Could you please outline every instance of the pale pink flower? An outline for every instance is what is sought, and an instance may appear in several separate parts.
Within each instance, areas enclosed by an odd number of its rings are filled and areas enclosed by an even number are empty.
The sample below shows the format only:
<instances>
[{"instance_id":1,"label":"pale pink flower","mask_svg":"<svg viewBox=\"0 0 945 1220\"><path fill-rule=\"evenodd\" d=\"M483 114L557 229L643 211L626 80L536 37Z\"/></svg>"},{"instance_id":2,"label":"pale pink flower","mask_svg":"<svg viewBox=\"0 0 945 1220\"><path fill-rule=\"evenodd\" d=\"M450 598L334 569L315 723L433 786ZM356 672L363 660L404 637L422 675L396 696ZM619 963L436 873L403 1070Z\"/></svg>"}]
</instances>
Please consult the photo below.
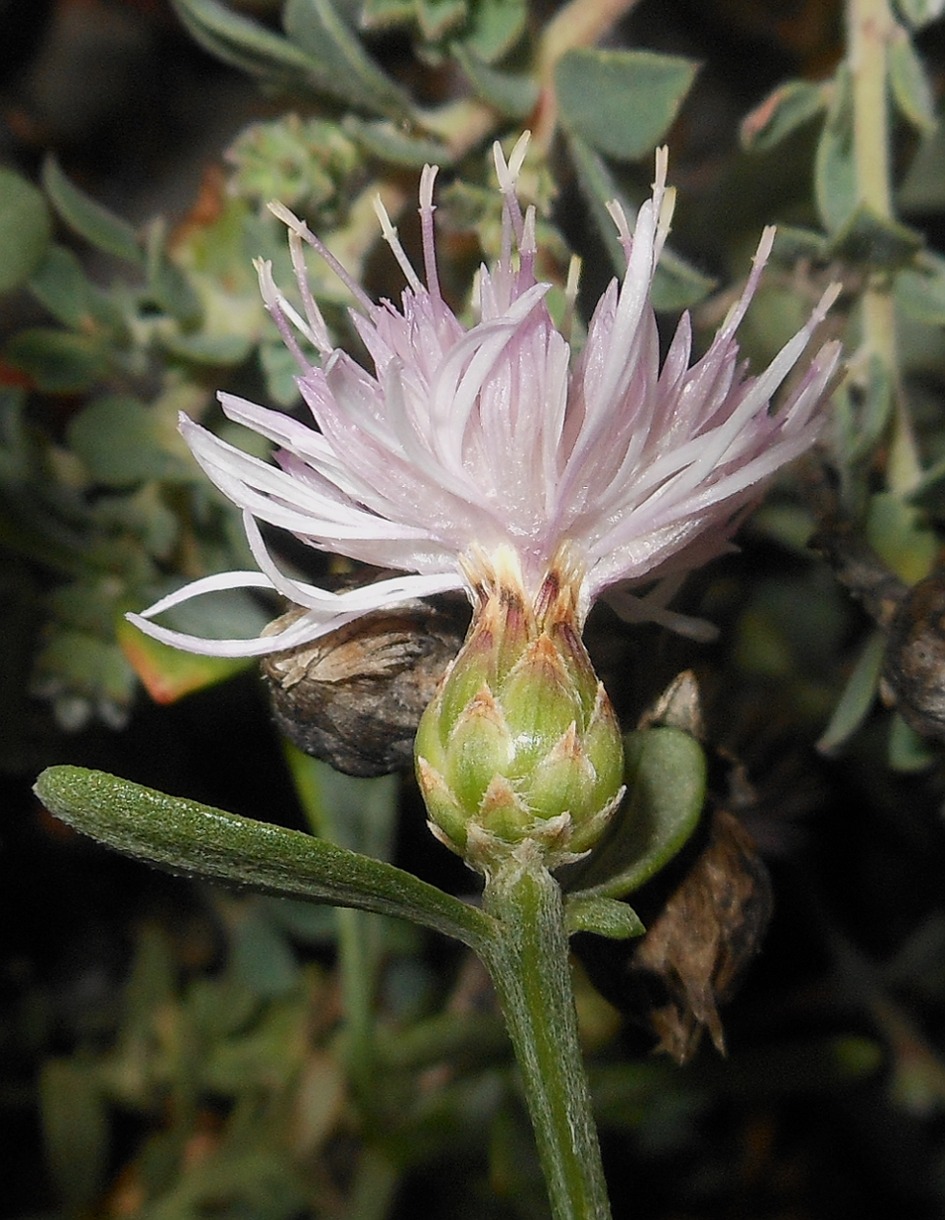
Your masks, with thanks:
<instances>
[{"instance_id":1,"label":"pale pink flower","mask_svg":"<svg viewBox=\"0 0 945 1220\"><path fill-rule=\"evenodd\" d=\"M219 396L226 416L276 442L275 465L258 460L183 417L182 433L207 476L243 511L247 537L259 570L222 573L195 581L131 618L148 634L183 649L218 656L256 655L297 646L369 611L468 586L478 556L511 547L532 596L563 547L582 576L576 599L582 621L594 599L603 596L624 616L688 625L665 610L665 600L686 572L728 549L734 528L774 474L814 443L823 421L821 406L839 362L839 344L823 345L774 412L770 400L797 365L838 290L827 291L806 323L758 377L739 361L735 333L757 288L775 233L765 229L746 284L706 353L691 366L691 319L684 313L660 368L657 325L649 293L669 225L674 194L666 188L666 150L659 152L652 197L640 207L632 233L620 206L610 208L627 258L623 279L611 281L594 311L583 348L576 356L545 306L550 285L535 279L535 212L520 210L514 189L528 141L521 139L507 162L497 144L495 158L503 205L503 248L499 261L478 276L476 323L465 327L440 294L435 253L433 188L436 170L428 165L420 178L420 208L425 284L412 267L385 212L379 207L382 230L407 280L400 305L371 301L307 227L283 209L302 306L301 315L282 297L265 262L258 267L264 301L302 369L298 384L316 427L225 393ZM282 632L253 640L205 640L148 621L183 600L214 591L248 587L275 590L306 611ZM281 572L262 537L259 521L285 529L312 547L408 574L337 594ZM347 285L356 304L351 317L374 366L370 372L334 344L308 286L302 244L311 245ZM318 364L302 353L295 330L318 352ZM628 590L653 586L642 598Z\"/></svg>"}]
</instances>

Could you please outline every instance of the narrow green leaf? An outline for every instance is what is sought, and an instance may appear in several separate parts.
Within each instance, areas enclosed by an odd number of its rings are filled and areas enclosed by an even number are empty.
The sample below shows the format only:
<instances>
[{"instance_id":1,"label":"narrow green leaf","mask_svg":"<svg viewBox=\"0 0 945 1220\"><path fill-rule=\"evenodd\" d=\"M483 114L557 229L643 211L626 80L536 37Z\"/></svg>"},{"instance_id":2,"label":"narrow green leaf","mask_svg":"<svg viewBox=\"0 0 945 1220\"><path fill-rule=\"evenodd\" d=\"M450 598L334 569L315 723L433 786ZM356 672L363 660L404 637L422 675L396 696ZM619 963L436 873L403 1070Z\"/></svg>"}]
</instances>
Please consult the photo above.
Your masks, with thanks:
<instances>
[{"instance_id":1,"label":"narrow green leaf","mask_svg":"<svg viewBox=\"0 0 945 1220\"><path fill-rule=\"evenodd\" d=\"M825 731L817 743L818 751L830 755L851 738L864 721L875 702L886 645L886 635L882 632L876 631L871 633L850 675Z\"/></svg>"},{"instance_id":2,"label":"narrow green leaf","mask_svg":"<svg viewBox=\"0 0 945 1220\"><path fill-rule=\"evenodd\" d=\"M881 358L874 354L870 358L865 370L858 370L859 376L851 376L839 387L835 402L835 416L837 440L847 461L851 463L871 457L887 425L893 406L893 384L890 370Z\"/></svg>"},{"instance_id":3,"label":"narrow green leaf","mask_svg":"<svg viewBox=\"0 0 945 1220\"><path fill-rule=\"evenodd\" d=\"M570 935L580 932L587 932L611 939L623 940L643 935L646 929L636 912L626 903L615 899L594 895L579 894L566 899L565 913L567 930Z\"/></svg>"},{"instance_id":4,"label":"narrow green leaf","mask_svg":"<svg viewBox=\"0 0 945 1220\"><path fill-rule=\"evenodd\" d=\"M388 860L392 854L399 780L397 775L363 778L343 774L322 761L309 756L286 742L285 753L307 821L314 834L375 859Z\"/></svg>"},{"instance_id":5,"label":"narrow green leaf","mask_svg":"<svg viewBox=\"0 0 945 1220\"><path fill-rule=\"evenodd\" d=\"M825 229L832 234L843 228L851 218L857 203L857 189L853 142L852 98L849 73L842 67L835 78L833 99L818 142L815 160L815 198L819 214Z\"/></svg>"},{"instance_id":6,"label":"narrow green leaf","mask_svg":"<svg viewBox=\"0 0 945 1220\"><path fill-rule=\"evenodd\" d=\"M246 72L284 86L308 82L323 87L327 84L310 57L286 39L272 32L254 20L235 12L216 0L172 0L173 7L182 23L198 44L223 61Z\"/></svg>"},{"instance_id":7,"label":"narrow green leaf","mask_svg":"<svg viewBox=\"0 0 945 1220\"><path fill-rule=\"evenodd\" d=\"M933 95L928 76L907 32L901 26L896 26L888 47L889 80L893 99L904 118L921 133L927 134L935 129L937 122Z\"/></svg>"},{"instance_id":8,"label":"narrow green leaf","mask_svg":"<svg viewBox=\"0 0 945 1220\"><path fill-rule=\"evenodd\" d=\"M134 227L88 196L71 182L63 172L55 158L50 155L44 162L42 174L43 184L52 203L62 220L96 249L138 265L143 261L141 248Z\"/></svg>"},{"instance_id":9,"label":"narrow green leaf","mask_svg":"<svg viewBox=\"0 0 945 1220\"><path fill-rule=\"evenodd\" d=\"M598 151L620 160L632 161L645 157L666 134L692 84L699 64L689 59L646 51L614 51L582 48L568 51L556 64L555 77L558 103L563 124Z\"/></svg>"},{"instance_id":10,"label":"narrow green leaf","mask_svg":"<svg viewBox=\"0 0 945 1220\"><path fill-rule=\"evenodd\" d=\"M891 716L888 743L888 762L891 769L900 773L913 774L927 770L936 764L940 755L937 746L920 735L907 724L897 711Z\"/></svg>"},{"instance_id":11,"label":"narrow green leaf","mask_svg":"<svg viewBox=\"0 0 945 1220\"><path fill-rule=\"evenodd\" d=\"M622 898L645 883L670 861L688 839L698 823L705 797L706 771L705 757L699 742L681 730L664 726L628 734L625 739L625 779L628 792L602 842L586 859L561 871L562 883L572 896Z\"/></svg>"},{"instance_id":12,"label":"narrow green leaf","mask_svg":"<svg viewBox=\"0 0 945 1220\"><path fill-rule=\"evenodd\" d=\"M51 220L48 208L42 194L29 182L18 174L4 167L0 167L0 294L8 292L25 283L40 263L48 247L51 233Z\"/></svg>"},{"instance_id":13,"label":"narrow green leaf","mask_svg":"<svg viewBox=\"0 0 945 1220\"><path fill-rule=\"evenodd\" d=\"M790 134L821 113L826 103L823 87L804 80L793 80L780 85L745 118L740 127L740 138L742 147L749 151L760 153L774 148Z\"/></svg>"},{"instance_id":14,"label":"narrow green leaf","mask_svg":"<svg viewBox=\"0 0 945 1220\"><path fill-rule=\"evenodd\" d=\"M362 43L328 0L287 0L283 15L284 26L290 39L317 62L327 90L334 96L365 109L397 119L402 119L409 115L411 107L409 98L382 70L374 59L367 54Z\"/></svg>"},{"instance_id":15,"label":"narrow green leaf","mask_svg":"<svg viewBox=\"0 0 945 1220\"><path fill-rule=\"evenodd\" d=\"M392 865L365 857L304 833L249 819L181 798L176 798L107 774L71 766L57 766L45 770L36 783L37 796L53 814L76 829L121 852L173 872L255 889L263 892L373 911L421 924L479 949L494 937L492 922L486 915Z\"/></svg>"}]
</instances>

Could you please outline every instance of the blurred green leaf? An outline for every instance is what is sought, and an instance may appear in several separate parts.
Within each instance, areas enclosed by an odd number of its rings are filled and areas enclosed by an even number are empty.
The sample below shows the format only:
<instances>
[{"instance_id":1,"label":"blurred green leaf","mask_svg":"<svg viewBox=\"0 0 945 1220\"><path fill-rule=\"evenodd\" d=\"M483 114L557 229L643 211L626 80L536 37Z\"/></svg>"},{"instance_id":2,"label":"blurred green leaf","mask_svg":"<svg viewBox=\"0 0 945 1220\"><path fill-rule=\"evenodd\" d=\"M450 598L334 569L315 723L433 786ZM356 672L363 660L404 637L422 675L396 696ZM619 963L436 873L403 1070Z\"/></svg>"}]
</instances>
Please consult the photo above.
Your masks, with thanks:
<instances>
[{"instance_id":1,"label":"blurred green leaf","mask_svg":"<svg viewBox=\"0 0 945 1220\"><path fill-rule=\"evenodd\" d=\"M109 395L95 399L71 420L67 433L69 444L85 465L92 481L112 487L126 487L147 479L164 479L190 475L191 469L185 461L185 452L168 420L132 396Z\"/></svg>"},{"instance_id":2,"label":"blurred green leaf","mask_svg":"<svg viewBox=\"0 0 945 1220\"><path fill-rule=\"evenodd\" d=\"M894 0L893 6L899 13L913 28L918 29L940 17L945 9L945 0Z\"/></svg>"},{"instance_id":3,"label":"blurred green leaf","mask_svg":"<svg viewBox=\"0 0 945 1220\"><path fill-rule=\"evenodd\" d=\"M928 133L934 130L937 122L932 91L926 71L913 46L911 38L901 26L895 26L887 48L890 88L899 113L920 132Z\"/></svg>"},{"instance_id":4,"label":"blurred green leaf","mask_svg":"<svg viewBox=\"0 0 945 1220\"><path fill-rule=\"evenodd\" d=\"M199 324L203 315L203 308L199 297L188 277L169 257L165 241L164 224L154 223L148 233L146 256L147 293L151 302L183 326L192 327Z\"/></svg>"},{"instance_id":5,"label":"blurred green leaf","mask_svg":"<svg viewBox=\"0 0 945 1220\"><path fill-rule=\"evenodd\" d=\"M390 79L367 53L361 41L338 13L329 0L287 0L283 14L284 27L291 41L310 55L318 64L324 78L326 91L356 106L401 120L410 114L410 98Z\"/></svg>"},{"instance_id":6,"label":"blurred green leaf","mask_svg":"<svg viewBox=\"0 0 945 1220\"><path fill-rule=\"evenodd\" d=\"M298 975L298 965L295 955L282 933L267 916L266 911L255 904L244 904L239 913L231 950L231 965L238 979L242 980L256 996L270 998L286 995L295 986Z\"/></svg>"},{"instance_id":7,"label":"blurred green leaf","mask_svg":"<svg viewBox=\"0 0 945 1220\"><path fill-rule=\"evenodd\" d=\"M828 725L817 744L818 750L829 755L846 743L863 723L875 703L886 646L886 637L883 632L875 631L870 634L848 679Z\"/></svg>"},{"instance_id":8,"label":"blurred green leaf","mask_svg":"<svg viewBox=\"0 0 945 1220\"><path fill-rule=\"evenodd\" d=\"M296 379L299 375L299 368L293 355L280 341L262 341L258 348L258 358L265 381L266 391L266 401L284 408L294 406L299 400L300 395Z\"/></svg>"},{"instance_id":9,"label":"blurred green leaf","mask_svg":"<svg viewBox=\"0 0 945 1220\"><path fill-rule=\"evenodd\" d=\"M478 96L502 114L513 119L523 119L531 113L537 102L539 94L539 86L536 79L523 73L515 73L494 68L462 43L456 43L453 49L456 60L475 90Z\"/></svg>"},{"instance_id":10,"label":"blurred green leaf","mask_svg":"<svg viewBox=\"0 0 945 1220\"><path fill-rule=\"evenodd\" d=\"M838 447L847 463L854 463L871 458L889 420L893 405L893 385L888 365L878 356L872 355L865 370L860 367L837 389L834 400L834 420Z\"/></svg>"},{"instance_id":11,"label":"blurred green leaf","mask_svg":"<svg viewBox=\"0 0 945 1220\"><path fill-rule=\"evenodd\" d=\"M931 529L922 513L892 492L876 492L870 498L866 522L866 535L869 543L886 565L894 571L906 584L913 585L929 574L938 554L939 543L935 531Z\"/></svg>"},{"instance_id":12,"label":"blurred green leaf","mask_svg":"<svg viewBox=\"0 0 945 1220\"><path fill-rule=\"evenodd\" d=\"M84 1064L74 1059L57 1058L47 1060L41 1069L39 1083L40 1110L47 1163L54 1187L61 1201L69 1211L81 1212L91 1207L104 1184L109 1152L109 1134L107 1113L100 1083L96 1078L92 1064Z\"/></svg>"},{"instance_id":13,"label":"blurred green leaf","mask_svg":"<svg viewBox=\"0 0 945 1220\"><path fill-rule=\"evenodd\" d=\"M286 756L299 798L312 832L344 847L385 861L392 856L399 786L398 776L392 775L367 779L344 775L323 761L310 757L288 743L285 747Z\"/></svg>"},{"instance_id":14,"label":"blurred green leaf","mask_svg":"<svg viewBox=\"0 0 945 1220\"><path fill-rule=\"evenodd\" d=\"M79 330L88 325L92 312L93 287L87 278L79 260L73 252L59 245L53 245L47 251L44 258L36 268L29 282L30 290L47 311L58 321L69 328Z\"/></svg>"},{"instance_id":15,"label":"blurred green leaf","mask_svg":"<svg viewBox=\"0 0 945 1220\"><path fill-rule=\"evenodd\" d=\"M63 172L55 158L50 155L45 160L42 173L43 184L53 205L64 222L96 249L137 265L142 265L143 255L137 234L131 225L88 196L71 182Z\"/></svg>"},{"instance_id":16,"label":"blurred green leaf","mask_svg":"<svg viewBox=\"0 0 945 1220\"><path fill-rule=\"evenodd\" d=\"M852 262L866 263L875 268L897 269L910 261L923 245L923 236L917 231L895 220L877 214L865 204L857 204L841 225L831 233L831 246L834 253Z\"/></svg>"},{"instance_id":17,"label":"blurred green leaf","mask_svg":"<svg viewBox=\"0 0 945 1220\"><path fill-rule=\"evenodd\" d=\"M506 56L515 46L525 33L529 8L527 0L473 0L468 9L468 20L459 45L483 64L494 64ZM458 53L458 48L455 44L452 49L454 54Z\"/></svg>"},{"instance_id":18,"label":"blurred green leaf","mask_svg":"<svg viewBox=\"0 0 945 1220\"><path fill-rule=\"evenodd\" d=\"M740 138L742 147L751 152L765 152L775 147L792 132L821 113L826 105L823 87L804 80L791 80L779 86L744 119L740 127Z\"/></svg>"},{"instance_id":19,"label":"blurred green leaf","mask_svg":"<svg viewBox=\"0 0 945 1220\"><path fill-rule=\"evenodd\" d=\"M49 246L52 226L48 208L40 191L17 173L0 165L0 294L6 293L20 286L28 280L42 260Z\"/></svg>"},{"instance_id":20,"label":"blurred green leaf","mask_svg":"<svg viewBox=\"0 0 945 1220\"><path fill-rule=\"evenodd\" d=\"M833 234L849 222L857 203L857 189L853 142L852 98L849 74L845 68L840 68L835 77L833 98L818 143L815 161L815 199L821 220L827 232Z\"/></svg>"},{"instance_id":21,"label":"blurred green leaf","mask_svg":"<svg viewBox=\"0 0 945 1220\"><path fill-rule=\"evenodd\" d=\"M667 864L686 842L698 823L706 792L706 761L699 742L679 729L664 726L628 734L625 738L625 780L628 790L601 843L582 861L561 871L562 884L571 895L580 898L595 896L619 899L636 890Z\"/></svg>"},{"instance_id":22,"label":"blurred green leaf","mask_svg":"<svg viewBox=\"0 0 945 1220\"><path fill-rule=\"evenodd\" d=\"M101 338L45 327L35 327L22 330L9 337L4 349L4 355L8 362L28 375L37 388L45 392L66 394L87 391L106 376L109 366L107 353Z\"/></svg>"},{"instance_id":23,"label":"blurred green leaf","mask_svg":"<svg viewBox=\"0 0 945 1220\"><path fill-rule=\"evenodd\" d=\"M630 161L641 159L664 137L690 88L698 67L696 61L647 51L614 51L581 48L568 51L555 66L555 82L562 121L569 130L583 139L593 148L616 159Z\"/></svg>"},{"instance_id":24,"label":"blurred green leaf","mask_svg":"<svg viewBox=\"0 0 945 1220\"><path fill-rule=\"evenodd\" d=\"M908 725L898 712L894 712L890 718L888 745L888 766L894 771L906 774L913 774L927 770L935 765L939 758L939 750L936 744L922 737Z\"/></svg>"},{"instance_id":25,"label":"blurred green leaf","mask_svg":"<svg viewBox=\"0 0 945 1220\"><path fill-rule=\"evenodd\" d=\"M381 30L409 23L413 18L416 6L416 0L364 0L362 11L362 21L365 28L369 30L377 29Z\"/></svg>"},{"instance_id":26,"label":"blurred green leaf","mask_svg":"<svg viewBox=\"0 0 945 1220\"><path fill-rule=\"evenodd\" d=\"M901 269L896 276L894 287L897 306L904 313L929 325L945 326L945 258L930 251L924 251L917 256L913 265Z\"/></svg>"},{"instance_id":27,"label":"blurred green leaf","mask_svg":"<svg viewBox=\"0 0 945 1220\"><path fill-rule=\"evenodd\" d=\"M134 692L133 674L125 658L111 639L80 629L65 626L51 628L35 660L36 682L41 685L51 682L70 693L80 694L91 700L106 700L118 706L129 706Z\"/></svg>"},{"instance_id":28,"label":"blurred green leaf","mask_svg":"<svg viewBox=\"0 0 945 1220\"><path fill-rule=\"evenodd\" d=\"M250 659L208 657L173 648L147 636L122 617L115 626L116 639L126 659L152 699L159 704L168 704L198 690L202 690L221 682L249 667Z\"/></svg>"},{"instance_id":29,"label":"blurred green leaf","mask_svg":"<svg viewBox=\"0 0 945 1220\"><path fill-rule=\"evenodd\" d=\"M169 354L186 361L202 365L229 367L240 364L249 357L253 349L253 337L232 334L184 333L178 332L161 335L160 340L163 347Z\"/></svg>"},{"instance_id":30,"label":"blurred green leaf","mask_svg":"<svg viewBox=\"0 0 945 1220\"><path fill-rule=\"evenodd\" d=\"M415 14L422 34L428 42L435 43L442 41L450 32L458 31L466 20L469 6L467 0L415 0Z\"/></svg>"},{"instance_id":31,"label":"blurred green leaf","mask_svg":"<svg viewBox=\"0 0 945 1220\"><path fill-rule=\"evenodd\" d=\"M393 124L384 120L366 121L349 114L343 121L344 130L367 151L383 161L412 168L419 168L428 163L443 167L450 166L454 160L453 154L445 144L430 138L411 135Z\"/></svg>"},{"instance_id":32,"label":"blurred green leaf","mask_svg":"<svg viewBox=\"0 0 945 1220\"><path fill-rule=\"evenodd\" d=\"M56 817L120 852L175 872L252 888L263 892L370 910L407 920L456 938L475 948L494 935L489 917L402 870L303 833L260 822L149 789L104 773L66 765L46 769L36 782L36 795Z\"/></svg>"},{"instance_id":33,"label":"blurred green leaf","mask_svg":"<svg viewBox=\"0 0 945 1220\"><path fill-rule=\"evenodd\" d=\"M258 22L231 9L217 0L172 0L173 7L182 23L197 43L222 61L246 72L283 86L305 83L319 87L324 86L319 65L288 40L272 32Z\"/></svg>"}]
</instances>

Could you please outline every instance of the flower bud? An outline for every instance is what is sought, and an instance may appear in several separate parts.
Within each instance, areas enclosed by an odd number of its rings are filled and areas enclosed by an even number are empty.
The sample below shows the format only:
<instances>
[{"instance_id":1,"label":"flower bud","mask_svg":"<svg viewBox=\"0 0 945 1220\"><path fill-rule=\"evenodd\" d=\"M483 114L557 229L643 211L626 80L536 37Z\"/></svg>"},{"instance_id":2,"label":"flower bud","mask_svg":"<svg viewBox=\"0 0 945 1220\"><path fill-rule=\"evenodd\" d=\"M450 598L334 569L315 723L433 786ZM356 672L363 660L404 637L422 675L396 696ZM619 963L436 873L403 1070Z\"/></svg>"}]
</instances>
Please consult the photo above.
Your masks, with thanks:
<instances>
[{"instance_id":1,"label":"flower bud","mask_svg":"<svg viewBox=\"0 0 945 1220\"><path fill-rule=\"evenodd\" d=\"M622 795L623 755L621 735L609 701L580 638L577 598L581 578L565 554L559 555L533 602L526 593L518 561L510 548L502 547L493 556L478 556L469 573L478 601L468 636L421 719L415 746L418 777L434 834L472 866L486 872L493 861L527 839L541 844L548 867L556 867L586 852L597 842Z\"/></svg>"}]
</instances>

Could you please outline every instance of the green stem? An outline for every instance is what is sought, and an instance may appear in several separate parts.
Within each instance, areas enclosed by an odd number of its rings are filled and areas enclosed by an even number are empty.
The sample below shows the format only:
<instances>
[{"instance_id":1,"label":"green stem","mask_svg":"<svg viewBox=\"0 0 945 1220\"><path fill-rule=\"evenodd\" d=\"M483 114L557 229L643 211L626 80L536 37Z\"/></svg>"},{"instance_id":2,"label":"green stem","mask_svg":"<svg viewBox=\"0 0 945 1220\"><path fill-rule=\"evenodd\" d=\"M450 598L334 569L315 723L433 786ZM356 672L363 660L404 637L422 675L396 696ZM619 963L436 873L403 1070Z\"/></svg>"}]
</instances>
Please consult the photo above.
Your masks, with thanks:
<instances>
[{"instance_id":1,"label":"green stem","mask_svg":"<svg viewBox=\"0 0 945 1220\"><path fill-rule=\"evenodd\" d=\"M537 849L527 841L517 852L502 862L487 880L483 905L502 927L480 950L499 996L519 1066L555 1220L607 1220L611 1215L579 1040L560 887L542 863Z\"/></svg>"},{"instance_id":2,"label":"green stem","mask_svg":"<svg viewBox=\"0 0 945 1220\"><path fill-rule=\"evenodd\" d=\"M890 111L888 93L888 49L897 24L888 0L848 0L847 11L848 59L851 73L853 108L853 141L858 202L880 219L894 220L890 163ZM894 407L886 480L891 490L904 495L914 488L922 471L909 412L899 382L895 313L889 274L873 272L866 283L861 305L862 345L867 356L877 355L890 373L894 391Z\"/></svg>"}]
</instances>

